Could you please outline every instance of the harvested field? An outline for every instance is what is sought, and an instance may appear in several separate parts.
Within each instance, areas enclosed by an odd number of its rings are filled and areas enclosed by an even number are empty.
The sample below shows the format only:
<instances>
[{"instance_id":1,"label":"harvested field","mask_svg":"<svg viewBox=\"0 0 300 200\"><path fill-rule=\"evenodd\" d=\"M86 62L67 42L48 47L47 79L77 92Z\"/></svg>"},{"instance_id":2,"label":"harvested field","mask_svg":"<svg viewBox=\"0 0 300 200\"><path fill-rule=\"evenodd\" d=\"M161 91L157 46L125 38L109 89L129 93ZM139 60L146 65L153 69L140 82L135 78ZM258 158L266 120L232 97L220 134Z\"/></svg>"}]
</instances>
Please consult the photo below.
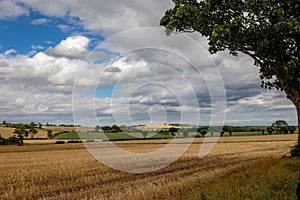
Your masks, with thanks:
<instances>
[{"instance_id":1,"label":"harvested field","mask_svg":"<svg viewBox=\"0 0 300 200\"><path fill-rule=\"evenodd\" d=\"M42 126L42 129L37 129L38 133L32 138L47 138L47 130L52 130L54 135L54 133L56 133L65 131L68 132L78 132L76 131L85 132L92 131L95 129L88 127L72 127L54 126ZM6 138L8 138L14 135L13 133L15 129L15 128L0 126L0 133L1 137ZM31 138L30 134L28 138Z\"/></svg>"},{"instance_id":2,"label":"harvested field","mask_svg":"<svg viewBox=\"0 0 300 200\"><path fill-rule=\"evenodd\" d=\"M168 129L173 127L176 128L180 128L179 126L175 126L167 124L152 124L150 125L151 124L147 125L139 126L135 129L142 130L153 130Z\"/></svg>"},{"instance_id":3,"label":"harvested field","mask_svg":"<svg viewBox=\"0 0 300 200\"><path fill-rule=\"evenodd\" d=\"M5 138L9 138L9 137L13 136L13 131L14 133L15 128L11 128L5 127L0 126L0 131L1 137Z\"/></svg>"},{"instance_id":4,"label":"harvested field","mask_svg":"<svg viewBox=\"0 0 300 200\"><path fill-rule=\"evenodd\" d=\"M7 127L0 126L0 131L1 137L6 138L12 137L14 134L15 128ZM37 129L38 133L36 135L35 134L33 138L47 138L47 130L41 129ZM30 134L28 138L32 137L31 136Z\"/></svg>"},{"instance_id":5,"label":"harvested field","mask_svg":"<svg viewBox=\"0 0 300 200\"><path fill-rule=\"evenodd\" d=\"M296 143L296 136L284 135L278 138L271 136L265 137L265 143L260 136L257 139L246 137L231 140L222 138L209 155L202 159L198 158L198 154L201 143L193 143L188 150L180 159L163 169L149 173L135 174L117 171L102 164L89 154L82 144L44 145L22 146L24 147L10 146L0 146L0 157L1 161L0 168L0 199L97 199L185 199L202 186L208 184L216 178L225 177L235 173L250 169L255 163L280 157L286 155L290 147ZM146 144L139 141L118 142L118 146L128 151L137 152L149 152L164 147L164 140L160 143L152 143ZM111 149L104 146L99 147L103 155L110 154ZM169 155L162 155L162 159L167 156ZM183 145L179 143L173 145Z\"/></svg>"}]
</instances>

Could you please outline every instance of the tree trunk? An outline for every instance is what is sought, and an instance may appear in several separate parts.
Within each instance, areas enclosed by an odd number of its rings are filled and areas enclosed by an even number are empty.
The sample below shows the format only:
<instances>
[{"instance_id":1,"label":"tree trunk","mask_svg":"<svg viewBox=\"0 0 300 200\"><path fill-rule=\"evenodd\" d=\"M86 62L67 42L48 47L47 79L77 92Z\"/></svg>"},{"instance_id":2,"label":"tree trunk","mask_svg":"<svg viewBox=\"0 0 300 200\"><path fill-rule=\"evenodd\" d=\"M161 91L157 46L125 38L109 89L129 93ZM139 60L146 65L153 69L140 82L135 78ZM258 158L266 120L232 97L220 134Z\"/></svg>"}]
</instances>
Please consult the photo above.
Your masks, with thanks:
<instances>
[{"instance_id":1,"label":"tree trunk","mask_svg":"<svg viewBox=\"0 0 300 200\"><path fill-rule=\"evenodd\" d=\"M297 90L293 92L288 93L289 92L286 92L290 90L285 90L286 95L287 94L287 98L295 105L297 113L298 125L298 145L300 145L300 91L297 91Z\"/></svg>"},{"instance_id":2,"label":"tree trunk","mask_svg":"<svg viewBox=\"0 0 300 200\"><path fill-rule=\"evenodd\" d=\"M298 145L300 145L300 104L299 104L297 105L296 106L297 111L298 123Z\"/></svg>"}]
</instances>

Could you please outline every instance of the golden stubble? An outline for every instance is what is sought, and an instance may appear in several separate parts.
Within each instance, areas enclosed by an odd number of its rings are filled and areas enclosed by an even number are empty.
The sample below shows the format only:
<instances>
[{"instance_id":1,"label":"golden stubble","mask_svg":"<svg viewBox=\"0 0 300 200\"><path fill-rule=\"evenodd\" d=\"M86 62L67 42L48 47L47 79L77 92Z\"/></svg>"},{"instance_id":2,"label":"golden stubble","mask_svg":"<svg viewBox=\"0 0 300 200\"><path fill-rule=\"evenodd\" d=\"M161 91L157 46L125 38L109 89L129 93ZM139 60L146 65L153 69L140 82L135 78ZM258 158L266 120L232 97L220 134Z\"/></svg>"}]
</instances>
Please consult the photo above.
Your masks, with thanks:
<instances>
[{"instance_id":1,"label":"golden stubble","mask_svg":"<svg viewBox=\"0 0 300 200\"><path fill-rule=\"evenodd\" d=\"M258 161L280 157L286 155L290 147L296 143L297 136L284 135L279 137L242 137L221 138L209 155L202 159L197 156L201 145L201 139L196 139L185 154L181 156L178 160L165 168L154 172L138 174L127 173L118 171L110 168L102 164L94 158L89 153L82 144L46 145L35 145L19 147L17 146L0 146L0 199L120 199L184 199L197 189L202 185L207 184L216 177L227 176L234 172L249 169L251 165ZM116 142L119 147L132 152L148 152L159 148L163 148L166 142L165 140L146 141ZM103 153L110 153L103 149L102 149ZM162 160L166 155L162 155Z\"/></svg>"}]
</instances>

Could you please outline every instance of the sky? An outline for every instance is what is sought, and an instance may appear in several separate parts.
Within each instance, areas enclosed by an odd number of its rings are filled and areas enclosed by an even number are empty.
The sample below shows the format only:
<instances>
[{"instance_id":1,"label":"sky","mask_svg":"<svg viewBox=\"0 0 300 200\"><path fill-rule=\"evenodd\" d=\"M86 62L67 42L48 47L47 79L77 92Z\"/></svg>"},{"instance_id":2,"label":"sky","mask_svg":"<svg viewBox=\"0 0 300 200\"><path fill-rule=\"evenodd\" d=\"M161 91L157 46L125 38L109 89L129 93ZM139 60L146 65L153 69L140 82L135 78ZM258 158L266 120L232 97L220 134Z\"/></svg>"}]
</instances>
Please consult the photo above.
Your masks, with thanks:
<instances>
[{"instance_id":1,"label":"sky","mask_svg":"<svg viewBox=\"0 0 300 200\"><path fill-rule=\"evenodd\" d=\"M203 125L270 125L277 120L285 120L292 125L296 125L296 115L294 107L283 92L266 90L260 87L259 71L250 58L240 53L238 57L230 56L227 51L212 55L208 54L208 40L197 33L166 35L163 28L159 26L159 22L165 11L173 6L171 1L151 0L117 0L105 1L101 0L73 1L54 0L50 1L32 0L0 0L0 120L10 122L36 122L58 124L78 124L87 126L119 124L124 125L175 123Z\"/></svg>"}]
</instances>

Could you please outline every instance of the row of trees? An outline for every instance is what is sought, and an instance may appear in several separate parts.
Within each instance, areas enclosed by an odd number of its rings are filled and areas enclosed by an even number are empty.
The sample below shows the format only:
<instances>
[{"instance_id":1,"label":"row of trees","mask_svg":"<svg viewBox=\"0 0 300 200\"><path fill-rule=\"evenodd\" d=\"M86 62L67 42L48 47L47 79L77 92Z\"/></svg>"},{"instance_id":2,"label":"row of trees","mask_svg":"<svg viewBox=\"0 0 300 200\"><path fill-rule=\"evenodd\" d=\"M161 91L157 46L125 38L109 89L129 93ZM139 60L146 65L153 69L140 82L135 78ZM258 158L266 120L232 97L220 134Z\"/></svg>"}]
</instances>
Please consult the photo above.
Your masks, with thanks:
<instances>
[{"instance_id":1,"label":"row of trees","mask_svg":"<svg viewBox=\"0 0 300 200\"><path fill-rule=\"evenodd\" d=\"M18 145L23 145L23 140L28 137L31 136L31 140L38 132L37 128L41 128L41 124L36 124L33 122L32 122L28 124L19 123L21 124L14 124L11 126L15 128L14 133L17 136L18 140Z\"/></svg>"},{"instance_id":2,"label":"row of trees","mask_svg":"<svg viewBox=\"0 0 300 200\"><path fill-rule=\"evenodd\" d=\"M34 136L35 135L39 132L38 129L42 129L43 124L39 123L30 122L29 124L19 123L11 123L4 121L3 121L2 125L6 127L12 128L16 128L15 129L13 133L14 135L11 137L7 139L2 138L0 134L0 145L7 144L14 144L23 145L24 138L28 138L29 136L32 140ZM47 136L48 138L52 138L53 136L53 131L51 130L47 130ZM65 127L74 127L74 125L70 125L60 124L60 125L57 126ZM46 126L56 126L58 125L55 125L47 123Z\"/></svg>"},{"instance_id":3,"label":"row of trees","mask_svg":"<svg viewBox=\"0 0 300 200\"><path fill-rule=\"evenodd\" d=\"M37 123L37 124L33 122L28 123L30 124L18 123L7 123L4 121L3 120L3 125L5 125L5 127L18 128L23 128L27 129L34 128L42 128L42 124L41 123Z\"/></svg>"},{"instance_id":4,"label":"row of trees","mask_svg":"<svg viewBox=\"0 0 300 200\"><path fill-rule=\"evenodd\" d=\"M7 139L3 138L0 133L0 145L5 145L18 144L19 143L19 139L17 137L13 136Z\"/></svg>"},{"instance_id":5,"label":"row of trees","mask_svg":"<svg viewBox=\"0 0 300 200\"><path fill-rule=\"evenodd\" d=\"M30 124L18 123L8 123L5 121L4 120L2 124L6 127L15 128L14 132L12 133L15 134L11 137L7 139L5 139L0 136L1 142L0 140L0 144L16 144L16 143L21 146L23 145L23 142L24 138L28 138L30 136L31 140L38 132L38 129L40 129L42 128L42 124L40 123L37 124L33 122L28 123ZM52 134L52 130L48 130L48 136L49 138Z\"/></svg>"},{"instance_id":6,"label":"row of trees","mask_svg":"<svg viewBox=\"0 0 300 200\"><path fill-rule=\"evenodd\" d=\"M296 126L289 126L287 122L283 120L279 120L275 122L270 126L265 128L260 126L256 127L250 126L224 126L220 128L221 127L213 127L211 128L211 132L219 132L220 136L222 137L227 132L231 137L234 132L259 132L263 135L266 133L270 135L274 133L281 134L294 134L296 130ZM209 127L207 126L204 126L200 127L195 127L187 129L185 128L180 129L178 128L172 127L168 129L163 129L159 131L159 133L164 134L170 134L174 136L180 131L183 135L184 137L188 137L189 133L194 132L195 134L195 132L204 137L208 132Z\"/></svg>"},{"instance_id":7,"label":"row of trees","mask_svg":"<svg viewBox=\"0 0 300 200\"><path fill-rule=\"evenodd\" d=\"M289 134L287 133L294 134L296 130L296 127L294 126L289 126L287 122L283 120L279 120L275 122L270 126L265 128L261 127L246 127L248 126L243 127L239 126L224 126L222 130L222 132L228 132L230 136L234 132L261 132L263 136L265 133L266 132L270 135L274 133L285 134Z\"/></svg>"},{"instance_id":8,"label":"row of trees","mask_svg":"<svg viewBox=\"0 0 300 200\"><path fill-rule=\"evenodd\" d=\"M5 127L11 127L16 128L20 125L23 124L25 126L30 127L28 126L33 127L33 126L35 127L42 128L42 126L45 126L41 123L37 123L31 122L29 124L17 123L12 123L4 121L3 120L2 125L5 125ZM64 127L80 127L81 125L64 124L58 124L60 125L52 124L51 124L47 122L45 125L46 126L53 126L57 127L55 126Z\"/></svg>"},{"instance_id":9,"label":"row of trees","mask_svg":"<svg viewBox=\"0 0 300 200\"><path fill-rule=\"evenodd\" d=\"M184 137L188 137L188 136L191 132L195 132L199 133L203 138L208 132L208 126L204 126L202 127L186 128L179 129L179 128L172 127L168 129L163 129L159 131L160 134L164 134L166 135L171 134L172 136L176 136L179 132L183 132L182 133Z\"/></svg>"},{"instance_id":10,"label":"row of trees","mask_svg":"<svg viewBox=\"0 0 300 200\"><path fill-rule=\"evenodd\" d=\"M117 125L107 126L100 127L98 124L95 128L96 132L99 132L100 128L104 133L116 133L123 132L121 128L118 126Z\"/></svg>"}]
</instances>

